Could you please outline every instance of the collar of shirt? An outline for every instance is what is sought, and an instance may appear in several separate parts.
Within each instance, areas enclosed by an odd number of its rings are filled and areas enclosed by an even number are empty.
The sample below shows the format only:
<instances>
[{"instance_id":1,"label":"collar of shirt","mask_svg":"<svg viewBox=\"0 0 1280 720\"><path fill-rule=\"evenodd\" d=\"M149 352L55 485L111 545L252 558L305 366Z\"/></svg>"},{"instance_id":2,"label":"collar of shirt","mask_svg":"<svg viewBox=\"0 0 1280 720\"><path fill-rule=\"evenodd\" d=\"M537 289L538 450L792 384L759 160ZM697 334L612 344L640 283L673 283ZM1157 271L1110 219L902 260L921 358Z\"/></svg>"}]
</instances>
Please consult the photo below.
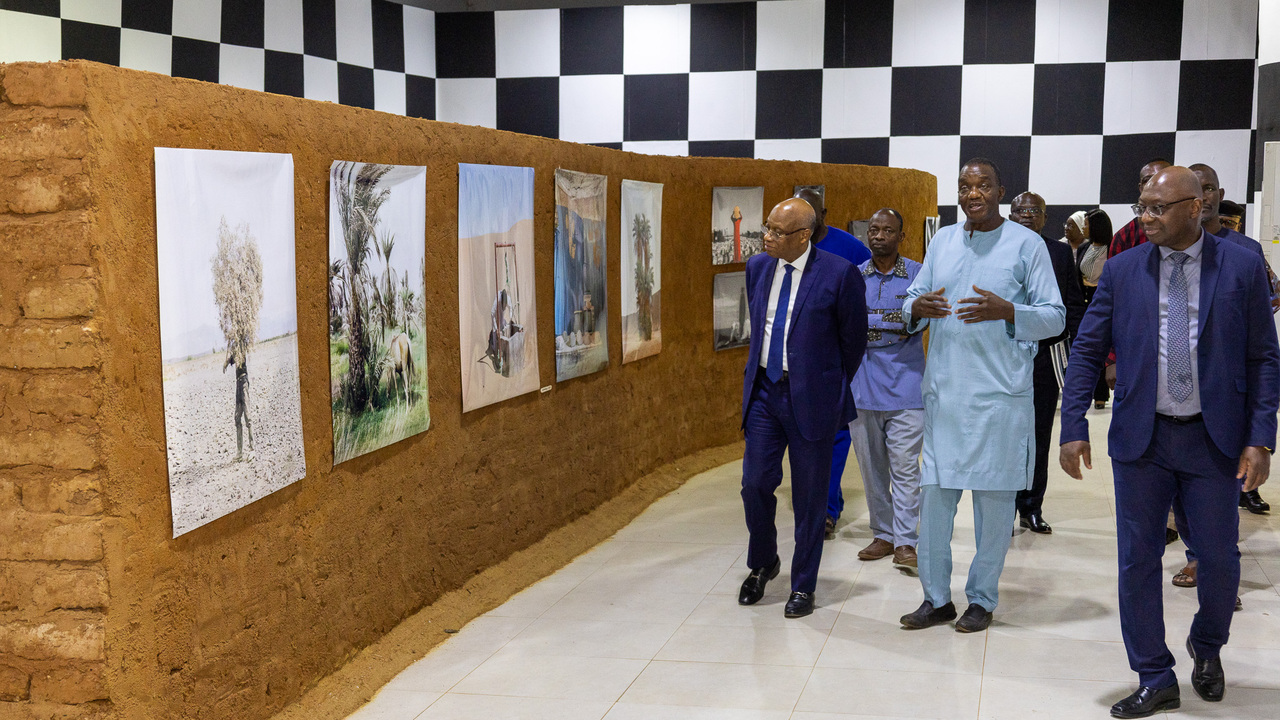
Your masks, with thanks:
<instances>
[{"instance_id":1,"label":"collar of shirt","mask_svg":"<svg viewBox=\"0 0 1280 720\"><path fill-rule=\"evenodd\" d=\"M875 264L874 256L870 261L867 261L867 266L863 271L864 276L869 277L873 275L880 275L883 277L891 277L908 278L908 275L904 258L899 254L893 268L887 273L881 273Z\"/></svg>"},{"instance_id":2,"label":"collar of shirt","mask_svg":"<svg viewBox=\"0 0 1280 720\"><path fill-rule=\"evenodd\" d=\"M813 242L807 242L805 251L793 262L788 263L781 258L778 258L775 272L781 271L784 265L790 264L794 267L796 271L802 273L806 267L813 249Z\"/></svg>"},{"instance_id":3,"label":"collar of shirt","mask_svg":"<svg viewBox=\"0 0 1280 720\"><path fill-rule=\"evenodd\" d=\"M1201 236L1189 247L1181 251L1187 254L1192 262L1198 260L1203 251L1205 231L1202 229ZM1180 252L1164 246L1160 246L1161 260L1167 260L1170 255L1174 252Z\"/></svg>"}]
</instances>

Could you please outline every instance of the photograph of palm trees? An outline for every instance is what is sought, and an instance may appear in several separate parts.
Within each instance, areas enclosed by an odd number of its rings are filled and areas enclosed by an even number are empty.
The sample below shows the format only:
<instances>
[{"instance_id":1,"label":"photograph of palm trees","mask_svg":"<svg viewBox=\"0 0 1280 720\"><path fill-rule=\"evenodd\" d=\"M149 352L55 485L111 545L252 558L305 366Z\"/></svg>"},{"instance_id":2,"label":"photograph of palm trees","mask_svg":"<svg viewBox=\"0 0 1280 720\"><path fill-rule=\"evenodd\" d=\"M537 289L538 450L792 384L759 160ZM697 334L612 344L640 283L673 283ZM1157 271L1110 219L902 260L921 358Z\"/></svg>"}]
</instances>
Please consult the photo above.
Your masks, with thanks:
<instances>
[{"instance_id":1,"label":"photograph of palm trees","mask_svg":"<svg viewBox=\"0 0 1280 720\"><path fill-rule=\"evenodd\" d=\"M301 415L301 395L298 370L293 157L287 154L155 148L157 259L166 448L174 538L209 523L306 476Z\"/></svg>"},{"instance_id":2,"label":"photograph of palm trees","mask_svg":"<svg viewBox=\"0 0 1280 720\"><path fill-rule=\"evenodd\" d=\"M621 183L621 315L623 364L657 354L661 349L661 284L662 184L623 179Z\"/></svg>"},{"instance_id":3,"label":"photograph of palm trees","mask_svg":"<svg viewBox=\"0 0 1280 720\"><path fill-rule=\"evenodd\" d=\"M458 244L460 356L463 412L469 411L539 389L536 305L533 250L534 168L461 163L459 167Z\"/></svg>"},{"instance_id":4,"label":"photograph of palm trees","mask_svg":"<svg viewBox=\"0 0 1280 720\"><path fill-rule=\"evenodd\" d=\"M422 167L335 161L330 168L329 286L329 346L334 465L423 432L430 427L425 319L425 256L426 168Z\"/></svg>"},{"instance_id":5,"label":"photograph of palm trees","mask_svg":"<svg viewBox=\"0 0 1280 720\"><path fill-rule=\"evenodd\" d=\"M712 265L742 263L763 249L763 187L715 187L713 191L712 214Z\"/></svg>"},{"instance_id":6,"label":"photograph of palm trees","mask_svg":"<svg viewBox=\"0 0 1280 720\"><path fill-rule=\"evenodd\" d=\"M608 341L606 234L606 176L558 169L555 173L555 203L556 219L554 247L555 319L555 339L557 382L604 370L609 364Z\"/></svg>"}]
</instances>

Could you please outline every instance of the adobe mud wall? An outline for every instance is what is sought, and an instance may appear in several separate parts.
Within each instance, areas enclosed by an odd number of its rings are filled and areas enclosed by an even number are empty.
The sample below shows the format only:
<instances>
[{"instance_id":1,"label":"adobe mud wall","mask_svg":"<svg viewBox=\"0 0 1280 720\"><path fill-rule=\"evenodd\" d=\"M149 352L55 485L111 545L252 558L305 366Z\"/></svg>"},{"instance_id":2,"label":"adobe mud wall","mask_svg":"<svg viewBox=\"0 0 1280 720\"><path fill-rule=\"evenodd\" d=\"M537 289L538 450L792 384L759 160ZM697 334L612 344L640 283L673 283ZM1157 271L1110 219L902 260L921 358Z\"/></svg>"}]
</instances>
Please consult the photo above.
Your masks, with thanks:
<instances>
[{"instance_id":1,"label":"adobe mud wall","mask_svg":"<svg viewBox=\"0 0 1280 720\"><path fill-rule=\"evenodd\" d=\"M764 185L766 211L799 184L826 184L830 224L839 225L890 204L906 217L905 254L920 258L923 217L935 212L933 176L917 171L790 162L645 156L480 128L427 121L81 62L0 66L0 245L0 521L0 717L263 718L272 715L417 610L622 493L641 477L692 453L736 442L744 350L712 351L712 276L743 266L710 266L711 196L715 185ZM307 478L234 513L173 540L166 467L159 342L153 150L156 146L292 153L295 165L298 325ZM427 339L432 427L427 433L332 468L327 321L328 169L335 159L427 166ZM556 384L550 326L553 310L553 170L558 167L608 175L609 288L619 288L619 198L622 178L663 182L662 353L622 367L619 318L609 314L610 367L595 375ZM535 229L541 383L553 389L461 414L457 297L457 168L459 161L535 167Z\"/></svg>"}]
</instances>

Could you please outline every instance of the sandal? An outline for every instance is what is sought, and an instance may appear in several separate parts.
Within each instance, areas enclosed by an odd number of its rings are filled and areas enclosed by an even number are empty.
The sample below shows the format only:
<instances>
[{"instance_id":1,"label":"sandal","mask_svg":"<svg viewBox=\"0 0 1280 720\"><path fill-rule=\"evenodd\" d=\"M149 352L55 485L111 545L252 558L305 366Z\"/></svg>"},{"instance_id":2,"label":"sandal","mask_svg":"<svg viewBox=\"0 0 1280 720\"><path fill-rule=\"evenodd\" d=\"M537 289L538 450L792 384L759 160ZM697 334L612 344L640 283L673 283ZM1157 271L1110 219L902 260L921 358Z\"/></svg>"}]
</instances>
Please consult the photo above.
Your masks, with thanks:
<instances>
[{"instance_id":1,"label":"sandal","mask_svg":"<svg viewBox=\"0 0 1280 720\"><path fill-rule=\"evenodd\" d=\"M1186 588L1195 588L1197 584L1196 576L1197 566L1188 564L1172 578L1172 583L1175 587Z\"/></svg>"},{"instance_id":2,"label":"sandal","mask_svg":"<svg viewBox=\"0 0 1280 720\"><path fill-rule=\"evenodd\" d=\"M1094 406L1095 409L1105 409L1106 405L1106 401L1095 401Z\"/></svg>"}]
</instances>

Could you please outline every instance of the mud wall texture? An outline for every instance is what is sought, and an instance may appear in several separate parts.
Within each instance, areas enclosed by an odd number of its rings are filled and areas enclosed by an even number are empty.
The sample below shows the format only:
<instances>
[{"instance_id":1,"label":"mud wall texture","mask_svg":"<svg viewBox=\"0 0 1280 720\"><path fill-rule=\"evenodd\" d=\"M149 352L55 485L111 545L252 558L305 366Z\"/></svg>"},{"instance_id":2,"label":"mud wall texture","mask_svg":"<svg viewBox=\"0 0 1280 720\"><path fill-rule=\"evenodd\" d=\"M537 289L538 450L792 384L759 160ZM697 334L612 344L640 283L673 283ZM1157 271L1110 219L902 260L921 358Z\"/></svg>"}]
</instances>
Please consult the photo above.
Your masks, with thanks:
<instances>
[{"instance_id":1,"label":"mud wall texture","mask_svg":"<svg viewBox=\"0 0 1280 720\"><path fill-rule=\"evenodd\" d=\"M651 470L700 450L736 442L744 350L713 352L711 300L713 274L742 268L710 265L712 186L764 185L766 211L799 184L826 184L830 224L841 225L889 204L906 217L905 254L920 258L923 217L936 211L934 177L919 171L792 162L645 156L486 129L427 121L81 62L1 66L0 209L0 428L0 717L70 717L100 713L123 718L264 718L279 710L409 615L609 500ZM175 540L171 538L159 348L153 150L155 146L292 153L295 165L298 321L307 478ZM328 168L335 159L427 166L427 331L431 431L332 468L327 327ZM622 366L617 299L608 318L611 364L603 373L556 384L552 331L553 171L558 167L608 175L609 289L619 288L619 197L622 178L663 182L662 353ZM462 414L458 351L457 272L457 168L459 161L535 167L535 229L541 383L553 388Z\"/></svg>"},{"instance_id":2,"label":"mud wall texture","mask_svg":"<svg viewBox=\"0 0 1280 720\"><path fill-rule=\"evenodd\" d=\"M0 717L74 717L106 709L104 625L108 602L104 536L101 356L99 352L100 274L93 251L88 122L82 90L62 85L60 74L6 70L0 109Z\"/></svg>"}]
</instances>

